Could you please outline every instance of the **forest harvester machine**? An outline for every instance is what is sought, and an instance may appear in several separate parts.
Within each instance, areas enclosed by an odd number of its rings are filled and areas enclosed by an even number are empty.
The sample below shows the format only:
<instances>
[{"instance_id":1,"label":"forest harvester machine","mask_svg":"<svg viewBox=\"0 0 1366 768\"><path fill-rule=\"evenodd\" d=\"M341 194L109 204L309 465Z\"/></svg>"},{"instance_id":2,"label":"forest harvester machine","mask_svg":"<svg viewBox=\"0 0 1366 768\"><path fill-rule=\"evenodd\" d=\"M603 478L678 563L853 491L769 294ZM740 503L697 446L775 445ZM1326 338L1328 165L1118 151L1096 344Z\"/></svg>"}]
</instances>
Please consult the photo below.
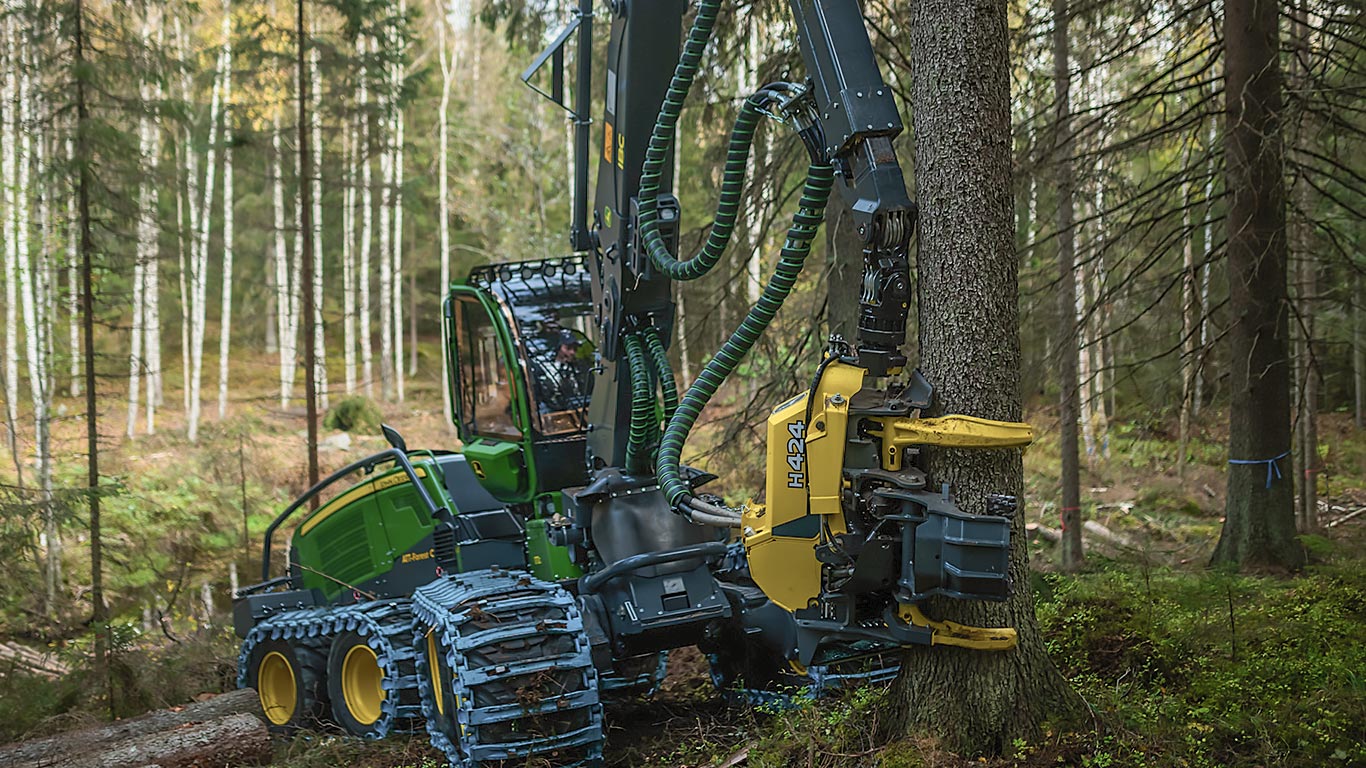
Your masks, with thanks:
<instances>
[{"instance_id":1,"label":"forest harvester machine","mask_svg":"<svg viewBox=\"0 0 1366 768\"><path fill-rule=\"evenodd\" d=\"M482 766L536 758L560 765L598 764L603 742L602 692L651 687L662 651L695 644L706 653L719 686L756 692L797 681L814 687L855 675L886 675L899 647L945 644L991 651L1014 647L1014 630L933 621L922 608L931 597L1000 601L1009 595L1008 555L1014 498L998 495L971 501L988 514L964 513L947 484L936 487L922 466L921 447L1011 448L1030 442L1029 426L951 415L928 418L933 389L902 353L910 298L909 254L917 217L891 143L903 127L854 0L790 0L806 78L769 84L742 100L732 131L717 212L702 250L686 259L678 255L680 214L672 189L674 128L719 14L720 0L700 0L682 42L686 0L610 0L603 117L590 151L593 1L581 0L572 21L522 77L573 115L576 151L570 256L478 267L446 297L443 328L460 453L411 449L386 426L390 449L335 472L286 509L266 531L262 583L240 591L234 625L242 638L238 683L256 688L269 723L285 732L319 719L366 738L423 726L454 766ZM797 280L832 193L849 209L864 246L856 339L833 338L809 389L776 406L769 418L763 501L732 505L703 489L715 477L681 463L683 442L707 402L765 329ZM736 222L753 136L766 117L793 129L811 161L774 273L757 303L680 398L667 354L674 323L672 281L700 278L718 263ZM271 576L273 534L308 506L293 528L283 575ZM577 40L572 100L566 97L566 50ZM588 193L590 154L599 168L590 219Z\"/></svg>"}]
</instances>

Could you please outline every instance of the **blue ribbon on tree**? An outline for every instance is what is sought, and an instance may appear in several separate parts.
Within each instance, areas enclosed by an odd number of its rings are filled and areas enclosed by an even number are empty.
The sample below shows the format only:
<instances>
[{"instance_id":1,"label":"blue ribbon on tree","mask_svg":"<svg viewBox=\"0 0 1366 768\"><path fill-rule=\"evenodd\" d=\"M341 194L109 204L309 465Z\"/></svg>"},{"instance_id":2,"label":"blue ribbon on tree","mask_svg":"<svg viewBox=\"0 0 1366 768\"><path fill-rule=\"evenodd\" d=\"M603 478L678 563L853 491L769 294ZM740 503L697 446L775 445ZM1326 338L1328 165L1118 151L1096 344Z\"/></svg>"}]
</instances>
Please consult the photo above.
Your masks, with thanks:
<instances>
[{"instance_id":1,"label":"blue ribbon on tree","mask_svg":"<svg viewBox=\"0 0 1366 768\"><path fill-rule=\"evenodd\" d=\"M1279 460L1286 458L1290 455L1290 449L1281 454L1269 459L1245 460L1229 459L1228 463L1234 465L1248 465L1265 464L1267 467L1266 488L1270 488L1274 480L1282 478L1283 476L1278 464Z\"/></svg>"}]
</instances>

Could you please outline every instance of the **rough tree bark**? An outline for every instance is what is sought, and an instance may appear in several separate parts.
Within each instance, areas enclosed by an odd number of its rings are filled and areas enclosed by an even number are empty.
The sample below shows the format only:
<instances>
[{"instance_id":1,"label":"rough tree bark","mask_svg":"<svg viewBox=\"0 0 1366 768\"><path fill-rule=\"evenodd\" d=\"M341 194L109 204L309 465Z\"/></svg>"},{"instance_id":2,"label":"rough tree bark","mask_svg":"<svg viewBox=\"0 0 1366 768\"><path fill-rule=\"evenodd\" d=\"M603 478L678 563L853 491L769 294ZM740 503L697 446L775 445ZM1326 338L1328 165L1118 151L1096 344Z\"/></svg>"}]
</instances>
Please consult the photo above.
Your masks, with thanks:
<instances>
[{"instance_id":1,"label":"rough tree bark","mask_svg":"<svg viewBox=\"0 0 1366 768\"><path fill-rule=\"evenodd\" d=\"M1061 467L1060 476L1060 516L1062 535L1062 564L1065 569L1074 570L1080 567L1084 559L1081 531L1081 513L1079 461L1079 413L1080 409L1078 325L1074 316L1076 300L1074 210L1073 141L1070 110L1069 10L1067 0L1053 0L1052 11L1054 22L1053 45L1054 67L1055 137L1054 141L1057 206L1056 219L1058 234L1058 330L1059 424Z\"/></svg>"},{"instance_id":2,"label":"rough tree bark","mask_svg":"<svg viewBox=\"0 0 1366 768\"><path fill-rule=\"evenodd\" d=\"M312 326L316 321L314 310L314 291L308 289L313 283L313 260L307 256L312 248L313 227L310 195L312 175L309 139L311 124L309 113L309 80L306 51L309 46L305 31L305 0L296 0L296 49L298 137L298 192L299 208L300 270L298 284L303 287L301 313L304 323L304 354L308 482L310 488L319 483L317 403L317 365L318 351ZM317 510L318 500L315 495L311 501L311 507Z\"/></svg>"},{"instance_id":3,"label":"rough tree bark","mask_svg":"<svg viewBox=\"0 0 1366 768\"><path fill-rule=\"evenodd\" d=\"M1282 106L1282 79L1278 60L1279 40L1277 5L1257 0L1227 0L1224 15L1226 120L1225 144L1229 302L1230 390L1229 469L1225 521L1212 561L1248 568L1299 568L1305 555L1295 538L1293 477L1276 477L1291 448L1290 409L1290 372L1286 346L1288 334L1287 257L1283 149L1278 119Z\"/></svg>"},{"instance_id":4,"label":"rough tree bark","mask_svg":"<svg viewBox=\"0 0 1366 768\"><path fill-rule=\"evenodd\" d=\"M918 260L921 366L936 389L936 410L1016 421L1021 417L1019 316L1010 175L1007 7L1004 0L923 0L913 6L911 35L916 183L921 210ZM1034 615L1023 514L1014 517L1010 573L1015 588L1011 597L1002 603L937 601L927 608L932 615L978 626L1013 626L1019 634L1019 647L1001 653L942 647L910 649L893 691L892 726L899 731L936 734L951 748L971 754L999 754L1017 738L1035 739L1046 717L1067 717L1081 704L1047 656ZM927 455L929 473L935 483L950 482L961 507L970 512L983 513L986 493L1023 494L1023 471L1020 451L935 451Z\"/></svg>"}]
</instances>

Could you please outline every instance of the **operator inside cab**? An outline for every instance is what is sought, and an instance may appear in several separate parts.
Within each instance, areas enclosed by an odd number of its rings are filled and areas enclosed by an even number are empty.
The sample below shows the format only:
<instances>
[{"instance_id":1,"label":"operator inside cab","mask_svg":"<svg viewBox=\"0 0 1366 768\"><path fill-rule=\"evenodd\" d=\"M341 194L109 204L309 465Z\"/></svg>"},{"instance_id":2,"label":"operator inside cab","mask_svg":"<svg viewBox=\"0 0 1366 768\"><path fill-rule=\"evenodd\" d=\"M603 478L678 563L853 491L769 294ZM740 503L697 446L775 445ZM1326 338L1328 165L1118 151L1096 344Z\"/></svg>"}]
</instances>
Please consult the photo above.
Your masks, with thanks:
<instances>
[{"instance_id":1,"label":"operator inside cab","mask_svg":"<svg viewBox=\"0 0 1366 768\"><path fill-rule=\"evenodd\" d=\"M546 347L548 354L544 353L533 358L536 370L537 406L541 415L568 411L575 412L586 409L591 395L592 345L580 333L568 328L552 328L547 330Z\"/></svg>"}]
</instances>

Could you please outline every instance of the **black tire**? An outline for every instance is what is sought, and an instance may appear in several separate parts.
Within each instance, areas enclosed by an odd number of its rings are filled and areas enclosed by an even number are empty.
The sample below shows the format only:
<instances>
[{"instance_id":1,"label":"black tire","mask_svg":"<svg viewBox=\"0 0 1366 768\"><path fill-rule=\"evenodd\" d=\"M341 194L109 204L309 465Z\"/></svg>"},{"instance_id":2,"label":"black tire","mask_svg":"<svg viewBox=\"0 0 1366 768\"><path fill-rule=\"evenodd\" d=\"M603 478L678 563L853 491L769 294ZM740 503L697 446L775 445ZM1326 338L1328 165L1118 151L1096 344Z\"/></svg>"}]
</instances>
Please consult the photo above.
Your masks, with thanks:
<instances>
[{"instance_id":1,"label":"black tire","mask_svg":"<svg viewBox=\"0 0 1366 768\"><path fill-rule=\"evenodd\" d=\"M331 646L327 662L327 687L333 721L348 734L376 739L384 734L380 727L387 719L381 708L389 694L380 687L387 675L363 635L350 631L337 636Z\"/></svg>"},{"instance_id":2,"label":"black tire","mask_svg":"<svg viewBox=\"0 0 1366 768\"><path fill-rule=\"evenodd\" d=\"M321 665L320 654L313 648L295 645L285 640L263 640L254 646L248 661L248 685L257 691L268 728L273 733L289 735L302 728L317 727L326 703L320 675Z\"/></svg>"},{"instance_id":3,"label":"black tire","mask_svg":"<svg viewBox=\"0 0 1366 768\"><path fill-rule=\"evenodd\" d=\"M454 680L450 667L446 659L446 651L449 641L440 631L430 627L420 641L425 661L425 668L418 670L418 674L424 674L431 689L431 707L432 715L429 719L429 724L444 735L454 744L459 744L460 739L459 727L456 721L456 713L458 706L453 688Z\"/></svg>"}]
</instances>

